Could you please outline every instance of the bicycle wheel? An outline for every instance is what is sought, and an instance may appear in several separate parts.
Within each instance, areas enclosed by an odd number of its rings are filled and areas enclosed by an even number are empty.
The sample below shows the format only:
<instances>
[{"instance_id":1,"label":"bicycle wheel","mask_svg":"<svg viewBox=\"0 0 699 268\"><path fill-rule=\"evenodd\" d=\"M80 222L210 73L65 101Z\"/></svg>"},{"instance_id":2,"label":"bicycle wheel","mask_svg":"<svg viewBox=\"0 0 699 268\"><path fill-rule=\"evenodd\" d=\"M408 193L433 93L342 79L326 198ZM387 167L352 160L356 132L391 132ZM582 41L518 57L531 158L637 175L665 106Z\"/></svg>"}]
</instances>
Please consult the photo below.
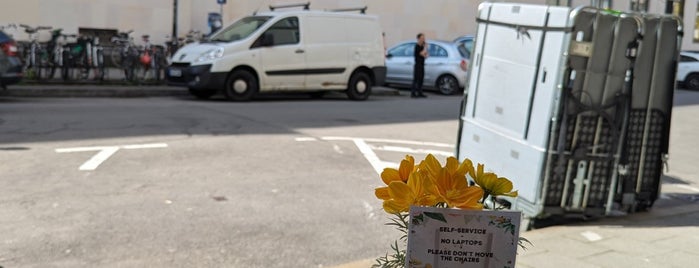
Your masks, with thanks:
<instances>
[{"instance_id":1,"label":"bicycle wheel","mask_svg":"<svg viewBox=\"0 0 699 268\"><path fill-rule=\"evenodd\" d=\"M117 68L121 69L124 68L124 61L125 59L123 55L123 48L121 47L114 47L110 49L110 53L109 54L111 66Z\"/></svg>"},{"instance_id":2,"label":"bicycle wheel","mask_svg":"<svg viewBox=\"0 0 699 268\"><path fill-rule=\"evenodd\" d=\"M154 76L155 81L159 83L162 79L162 67L161 62L163 57L160 51L158 51L153 55L152 64L152 69L154 74L153 78Z\"/></svg>"},{"instance_id":3,"label":"bicycle wheel","mask_svg":"<svg viewBox=\"0 0 699 268\"><path fill-rule=\"evenodd\" d=\"M72 66L72 61L70 55L68 51L63 51L62 56L63 60L62 61L63 63L61 67L61 78L65 81L71 80L70 79L70 70Z\"/></svg>"},{"instance_id":4,"label":"bicycle wheel","mask_svg":"<svg viewBox=\"0 0 699 268\"><path fill-rule=\"evenodd\" d=\"M103 52L102 50L97 50L95 54L95 59L94 57L96 71L95 75L95 79L101 81L105 80L104 79L105 73L105 68Z\"/></svg>"},{"instance_id":5,"label":"bicycle wheel","mask_svg":"<svg viewBox=\"0 0 699 268\"><path fill-rule=\"evenodd\" d=\"M39 52L37 56L38 57L37 62L37 78L41 81L43 81L49 79L50 69L51 62L48 54L45 49L42 48Z\"/></svg>"}]
</instances>

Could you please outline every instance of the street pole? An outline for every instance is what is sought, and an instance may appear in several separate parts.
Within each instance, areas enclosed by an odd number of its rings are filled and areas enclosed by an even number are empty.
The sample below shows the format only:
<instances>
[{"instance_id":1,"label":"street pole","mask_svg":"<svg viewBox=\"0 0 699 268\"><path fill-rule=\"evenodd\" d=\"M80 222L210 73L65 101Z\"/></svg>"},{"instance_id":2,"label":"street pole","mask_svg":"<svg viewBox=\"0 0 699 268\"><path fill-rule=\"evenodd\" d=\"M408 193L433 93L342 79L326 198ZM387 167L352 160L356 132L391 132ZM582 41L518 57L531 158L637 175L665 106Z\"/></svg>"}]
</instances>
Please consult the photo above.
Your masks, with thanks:
<instances>
[{"instance_id":1,"label":"street pole","mask_svg":"<svg viewBox=\"0 0 699 268\"><path fill-rule=\"evenodd\" d=\"M178 10L178 0L173 0L173 17L172 36L172 42L173 44L177 44L177 30Z\"/></svg>"}]
</instances>

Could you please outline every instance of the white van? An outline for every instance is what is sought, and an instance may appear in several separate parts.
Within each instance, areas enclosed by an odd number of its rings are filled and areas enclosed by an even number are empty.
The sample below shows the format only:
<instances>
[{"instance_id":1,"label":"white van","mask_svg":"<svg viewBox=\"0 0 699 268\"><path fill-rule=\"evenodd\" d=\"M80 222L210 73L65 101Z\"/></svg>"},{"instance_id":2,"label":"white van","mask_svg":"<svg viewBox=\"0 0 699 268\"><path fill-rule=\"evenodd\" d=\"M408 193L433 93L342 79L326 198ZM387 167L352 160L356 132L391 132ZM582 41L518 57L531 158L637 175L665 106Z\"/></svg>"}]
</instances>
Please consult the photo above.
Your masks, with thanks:
<instances>
[{"instance_id":1,"label":"white van","mask_svg":"<svg viewBox=\"0 0 699 268\"><path fill-rule=\"evenodd\" d=\"M240 101L249 99L259 92L302 91L320 95L328 91L345 91L351 100L365 100L370 96L372 86L383 84L385 77L384 49L382 34L377 16L360 14L337 11L310 11L307 4L305 10L285 11L272 11L245 17L222 29L206 40L183 47L172 57L172 63L165 72L169 85L188 87L191 94L199 98L208 98L220 92L230 100Z\"/></svg>"}]
</instances>

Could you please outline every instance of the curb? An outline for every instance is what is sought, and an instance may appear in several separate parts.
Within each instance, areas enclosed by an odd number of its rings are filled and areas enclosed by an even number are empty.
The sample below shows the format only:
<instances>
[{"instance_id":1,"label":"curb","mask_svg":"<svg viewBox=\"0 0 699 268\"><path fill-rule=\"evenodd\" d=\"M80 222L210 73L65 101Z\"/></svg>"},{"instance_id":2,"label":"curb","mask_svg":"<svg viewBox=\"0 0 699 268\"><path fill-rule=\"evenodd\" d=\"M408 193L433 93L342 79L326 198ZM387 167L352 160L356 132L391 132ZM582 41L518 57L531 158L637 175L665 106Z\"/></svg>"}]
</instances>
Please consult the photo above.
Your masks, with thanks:
<instances>
[{"instance_id":1,"label":"curb","mask_svg":"<svg viewBox=\"0 0 699 268\"><path fill-rule=\"evenodd\" d=\"M122 98L145 97L180 96L190 96L188 89L180 87L158 86L139 85L129 86L101 85L89 85L81 84L79 85L14 85L5 90L0 89L0 96L17 97L40 97L55 98L92 97L113 97ZM373 90L372 95L377 96L399 96L400 92L396 89L383 87L378 87Z\"/></svg>"}]
</instances>

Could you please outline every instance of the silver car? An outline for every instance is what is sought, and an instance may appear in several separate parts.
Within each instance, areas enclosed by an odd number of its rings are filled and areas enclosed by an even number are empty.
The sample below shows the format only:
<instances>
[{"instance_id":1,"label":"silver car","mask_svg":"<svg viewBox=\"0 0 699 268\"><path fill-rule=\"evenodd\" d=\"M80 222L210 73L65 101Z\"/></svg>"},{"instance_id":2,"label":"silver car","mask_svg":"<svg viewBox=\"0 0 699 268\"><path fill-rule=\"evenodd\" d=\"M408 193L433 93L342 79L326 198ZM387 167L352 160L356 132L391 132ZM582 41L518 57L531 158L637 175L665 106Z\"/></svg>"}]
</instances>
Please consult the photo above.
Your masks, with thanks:
<instances>
[{"instance_id":1,"label":"silver car","mask_svg":"<svg viewBox=\"0 0 699 268\"><path fill-rule=\"evenodd\" d=\"M463 43L457 43L445 41L427 40L429 57L425 60L425 73L423 87L426 89L436 89L442 94L448 95L463 91L465 85L468 67L468 63L470 55ZM390 48L387 53L386 60L386 66L387 70L386 79L386 83L390 85L411 86L413 78L414 58L414 48L417 41L404 41Z\"/></svg>"}]
</instances>

